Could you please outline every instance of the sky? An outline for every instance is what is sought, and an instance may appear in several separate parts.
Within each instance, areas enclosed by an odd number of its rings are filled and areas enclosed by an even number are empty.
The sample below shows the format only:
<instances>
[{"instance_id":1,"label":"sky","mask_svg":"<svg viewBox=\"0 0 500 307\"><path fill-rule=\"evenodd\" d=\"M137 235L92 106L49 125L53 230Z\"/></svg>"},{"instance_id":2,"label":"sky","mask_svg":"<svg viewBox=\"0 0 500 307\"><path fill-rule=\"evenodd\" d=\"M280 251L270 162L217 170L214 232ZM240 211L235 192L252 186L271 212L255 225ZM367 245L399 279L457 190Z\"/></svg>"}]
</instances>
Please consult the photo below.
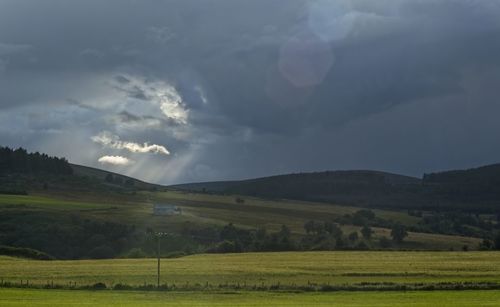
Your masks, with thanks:
<instances>
[{"instance_id":1,"label":"sky","mask_svg":"<svg viewBox=\"0 0 500 307\"><path fill-rule=\"evenodd\" d=\"M67 158L70 162L105 169L161 184L252 178L277 174L327 170L370 169L419 176L426 172L471 167L500 162L500 0L213 0L0 0L0 145L25 148Z\"/></svg>"}]
</instances>

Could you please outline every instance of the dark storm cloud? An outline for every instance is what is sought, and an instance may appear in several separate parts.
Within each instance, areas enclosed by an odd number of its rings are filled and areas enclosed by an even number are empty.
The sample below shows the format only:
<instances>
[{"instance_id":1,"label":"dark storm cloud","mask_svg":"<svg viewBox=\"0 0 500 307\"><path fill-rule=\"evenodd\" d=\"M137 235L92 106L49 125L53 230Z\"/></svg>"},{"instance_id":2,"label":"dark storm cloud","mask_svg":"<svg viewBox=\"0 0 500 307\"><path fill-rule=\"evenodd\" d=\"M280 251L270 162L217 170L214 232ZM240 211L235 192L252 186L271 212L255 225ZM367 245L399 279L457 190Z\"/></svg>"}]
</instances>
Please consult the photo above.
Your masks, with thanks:
<instances>
[{"instance_id":1,"label":"dark storm cloud","mask_svg":"<svg viewBox=\"0 0 500 307\"><path fill-rule=\"evenodd\" d=\"M287 172L347 168L373 168L419 175L435 168L467 167L497 161L500 147L491 137L500 127L494 119L500 108L496 100L500 81L500 3L492 0L430 0L248 1L220 0L208 2L192 1L96 1L33 1L3 0L0 7L0 143L67 156L74 162L97 166L100 157L126 155L133 163L112 168L147 180L169 182L242 178ZM123 153L116 149L97 146L91 139L105 132L139 144L163 144L172 154L161 156L141 152Z\"/></svg>"}]
</instances>

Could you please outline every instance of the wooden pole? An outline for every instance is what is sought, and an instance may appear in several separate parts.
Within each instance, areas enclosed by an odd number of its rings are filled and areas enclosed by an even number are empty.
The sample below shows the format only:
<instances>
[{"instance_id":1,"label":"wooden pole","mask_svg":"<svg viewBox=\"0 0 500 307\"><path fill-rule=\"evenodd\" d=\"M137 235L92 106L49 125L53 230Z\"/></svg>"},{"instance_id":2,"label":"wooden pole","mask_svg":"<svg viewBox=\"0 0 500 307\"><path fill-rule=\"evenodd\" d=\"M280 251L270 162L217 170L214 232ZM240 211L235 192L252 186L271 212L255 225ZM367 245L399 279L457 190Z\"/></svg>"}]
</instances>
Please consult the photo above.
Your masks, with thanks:
<instances>
[{"instance_id":1,"label":"wooden pole","mask_svg":"<svg viewBox=\"0 0 500 307\"><path fill-rule=\"evenodd\" d=\"M160 236L158 236L157 249L157 282L157 287L159 290L160 284Z\"/></svg>"}]
</instances>

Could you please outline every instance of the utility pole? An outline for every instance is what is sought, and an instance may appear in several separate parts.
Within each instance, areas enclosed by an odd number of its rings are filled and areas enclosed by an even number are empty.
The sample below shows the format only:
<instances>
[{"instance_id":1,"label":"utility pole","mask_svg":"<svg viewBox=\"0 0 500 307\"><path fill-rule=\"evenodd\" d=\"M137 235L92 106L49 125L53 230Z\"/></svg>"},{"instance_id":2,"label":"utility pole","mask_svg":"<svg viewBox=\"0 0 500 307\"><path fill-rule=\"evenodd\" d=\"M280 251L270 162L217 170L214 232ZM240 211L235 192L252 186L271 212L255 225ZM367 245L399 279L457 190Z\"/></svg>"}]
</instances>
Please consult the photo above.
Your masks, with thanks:
<instances>
[{"instance_id":1,"label":"utility pole","mask_svg":"<svg viewBox=\"0 0 500 307\"><path fill-rule=\"evenodd\" d=\"M160 286L160 278L161 268L160 264L161 254L161 238L169 235L169 233L159 232L154 234L157 239L157 287L159 290Z\"/></svg>"},{"instance_id":2,"label":"utility pole","mask_svg":"<svg viewBox=\"0 0 500 307\"><path fill-rule=\"evenodd\" d=\"M157 287L159 290L160 284L160 236L157 236Z\"/></svg>"}]
</instances>

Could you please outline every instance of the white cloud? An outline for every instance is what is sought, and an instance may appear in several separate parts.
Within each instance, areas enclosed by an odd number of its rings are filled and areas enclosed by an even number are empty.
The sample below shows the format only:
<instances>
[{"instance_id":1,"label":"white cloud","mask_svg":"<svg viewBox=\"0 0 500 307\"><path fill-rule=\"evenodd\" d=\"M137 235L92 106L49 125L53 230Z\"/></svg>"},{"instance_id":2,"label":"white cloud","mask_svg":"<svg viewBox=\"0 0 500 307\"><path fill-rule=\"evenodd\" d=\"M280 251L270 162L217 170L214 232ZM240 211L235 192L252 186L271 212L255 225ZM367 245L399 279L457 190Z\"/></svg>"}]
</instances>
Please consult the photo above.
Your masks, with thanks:
<instances>
[{"instance_id":1,"label":"white cloud","mask_svg":"<svg viewBox=\"0 0 500 307\"><path fill-rule=\"evenodd\" d=\"M102 164L107 164L123 166L129 165L134 163L134 161L122 156L102 156L102 157L98 159L98 162Z\"/></svg>"},{"instance_id":2,"label":"white cloud","mask_svg":"<svg viewBox=\"0 0 500 307\"><path fill-rule=\"evenodd\" d=\"M106 147L123 150L124 149L136 153L152 153L168 155L171 153L163 146L155 144L150 145L146 142L142 144L131 142L121 141L118 136L106 131L104 131L99 134L95 136L91 137L92 141L93 141Z\"/></svg>"},{"instance_id":3,"label":"white cloud","mask_svg":"<svg viewBox=\"0 0 500 307\"><path fill-rule=\"evenodd\" d=\"M157 107L159 107L164 116L178 124L188 124L188 111L182 98L178 91L171 85L163 81L149 81L139 78L127 75L128 76L120 76L128 82L120 82L114 87L126 93L129 98L148 101Z\"/></svg>"}]
</instances>

